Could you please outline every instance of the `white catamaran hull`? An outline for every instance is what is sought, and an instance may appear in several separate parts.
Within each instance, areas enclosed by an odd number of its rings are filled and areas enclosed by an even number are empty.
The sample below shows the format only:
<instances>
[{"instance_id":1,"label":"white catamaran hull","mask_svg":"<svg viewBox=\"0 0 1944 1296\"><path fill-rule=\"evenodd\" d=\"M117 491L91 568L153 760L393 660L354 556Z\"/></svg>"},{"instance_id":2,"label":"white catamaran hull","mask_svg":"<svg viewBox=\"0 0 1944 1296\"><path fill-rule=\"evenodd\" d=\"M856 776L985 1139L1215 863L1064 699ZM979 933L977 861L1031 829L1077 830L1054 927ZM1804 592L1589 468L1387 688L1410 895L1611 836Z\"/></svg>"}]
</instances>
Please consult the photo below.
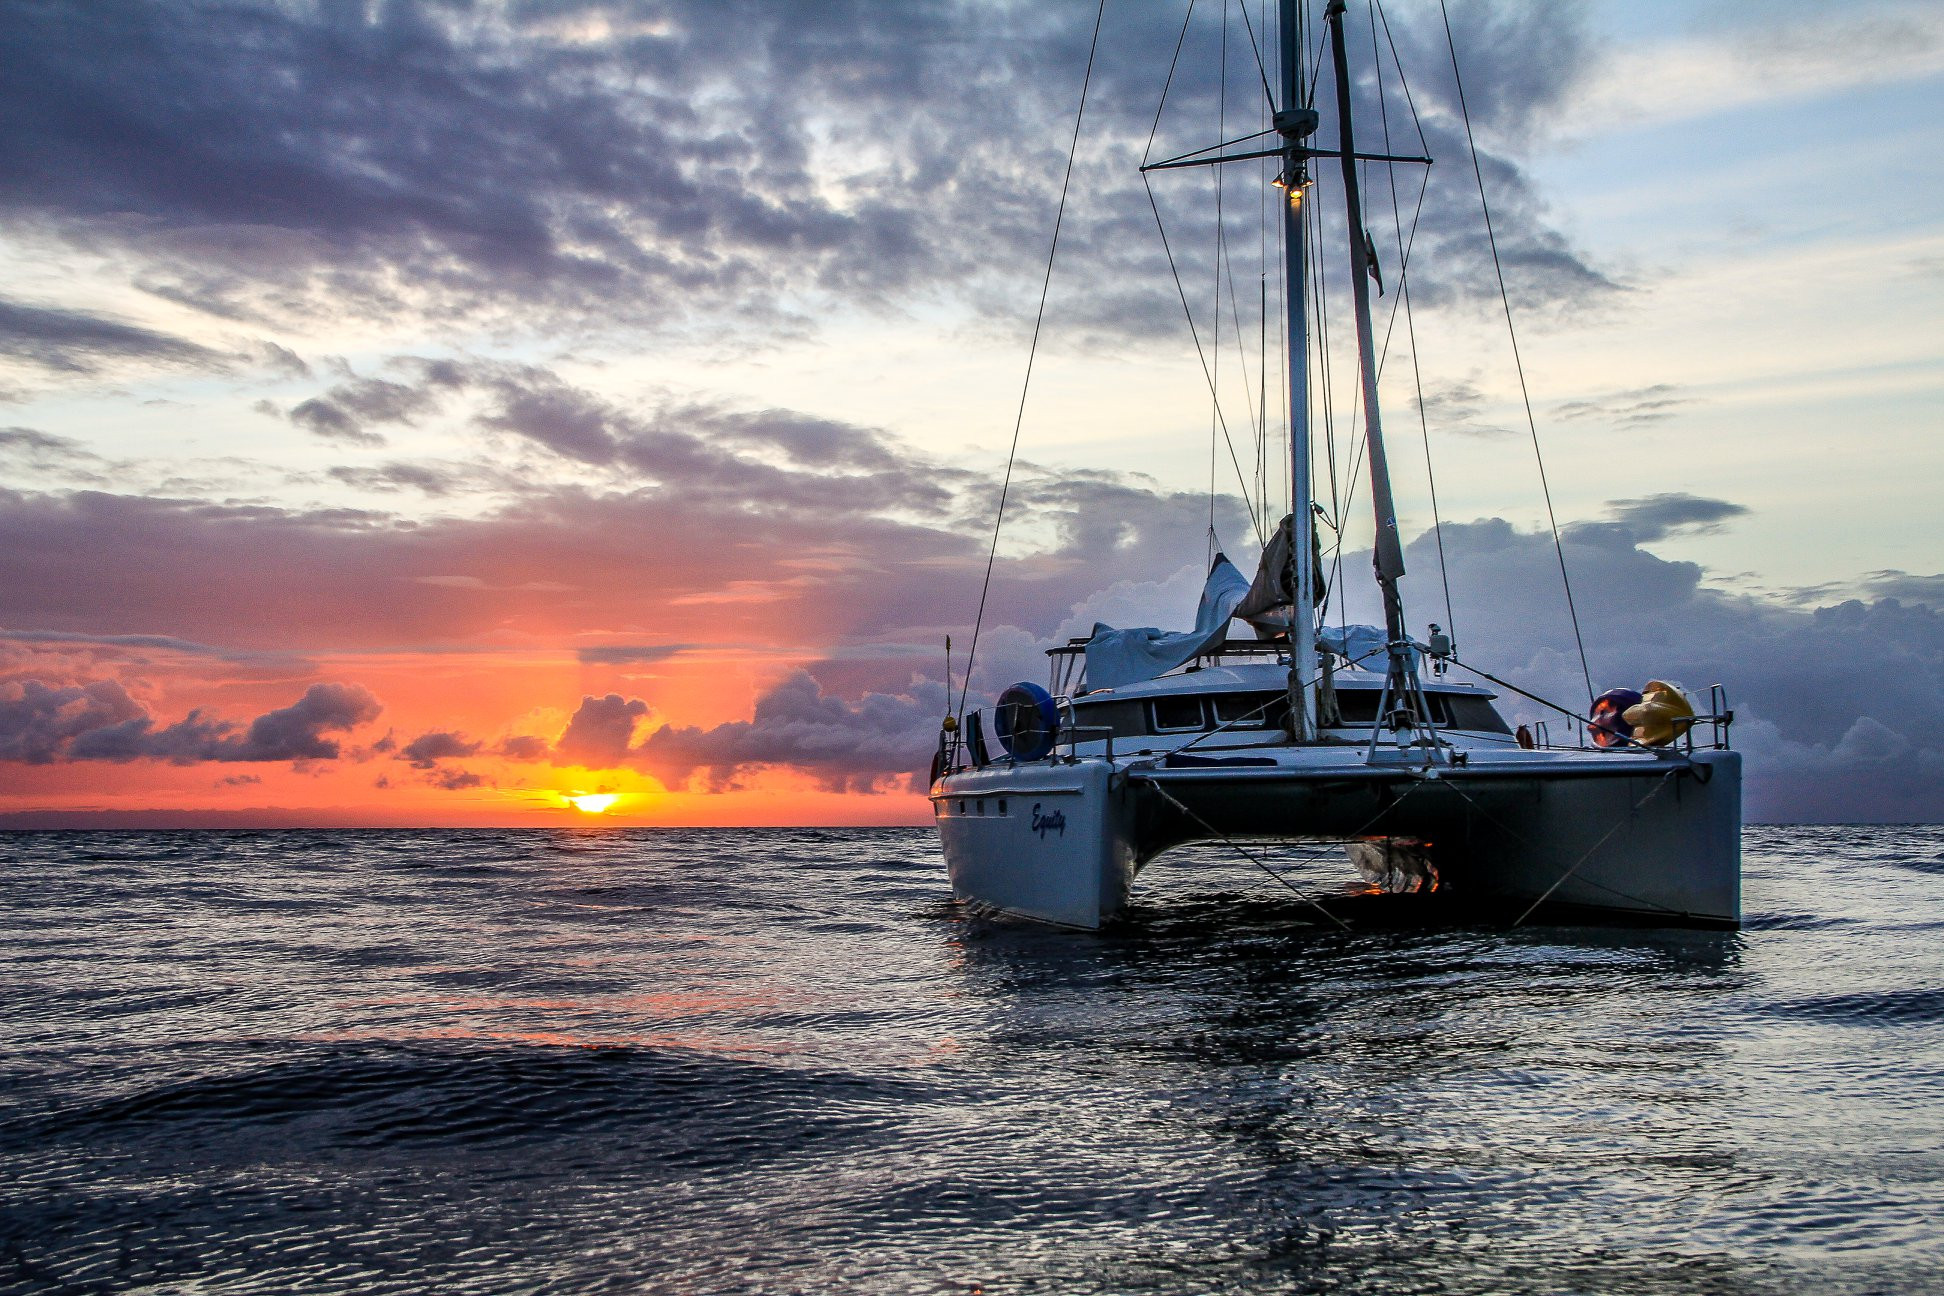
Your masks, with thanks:
<instances>
[{"instance_id":1,"label":"white catamaran hull","mask_svg":"<svg viewBox=\"0 0 1944 1296\"><path fill-rule=\"evenodd\" d=\"M1438 891L1461 903L1516 916L1541 900L1552 915L1672 925L1732 927L1740 923L1740 757L1725 749L1654 754L1526 753L1425 770L1366 764L1361 749L1318 754L1309 748L1303 760L1171 768L1164 762L1090 758L999 764L947 774L931 792L954 893L978 909L1087 929L1122 911L1139 867L1172 846L1215 838L1407 840L1431 860Z\"/></svg>"}]
</instances>

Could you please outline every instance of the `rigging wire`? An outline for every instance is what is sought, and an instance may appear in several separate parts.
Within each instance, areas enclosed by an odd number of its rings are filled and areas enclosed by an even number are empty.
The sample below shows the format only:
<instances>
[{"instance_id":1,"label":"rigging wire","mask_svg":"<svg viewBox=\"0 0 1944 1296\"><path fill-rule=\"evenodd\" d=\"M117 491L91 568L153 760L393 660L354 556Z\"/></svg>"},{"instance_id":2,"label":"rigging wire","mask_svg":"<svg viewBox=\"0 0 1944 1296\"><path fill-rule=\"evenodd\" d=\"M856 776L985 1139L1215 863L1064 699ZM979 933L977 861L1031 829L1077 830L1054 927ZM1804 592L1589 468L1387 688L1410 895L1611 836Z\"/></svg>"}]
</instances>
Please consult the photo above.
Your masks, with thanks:
<instances>
[{"instance_id":1,"label":"rigging wire","mask_svg":"<svg viewBox=\"0 0 1944 1296\"><path fill-rule=\"evenodd\" d=\"M1408 274L1404 259L1403 229L1398 201L1395 163L1386 162L1385 166L1399 258L1397 285L1405 320L1434 527L1447 626L1454 641L1458 635L1453 606L1431 447L1418 344L1416 337ZM1387 101L1377 38L1378 22L1381 7L1376 0L1368 0L1373 58L1377 84L1385 154L1393 153ZM1408 85L1401 62L1395 62L1400 84Z\"/></svg>"},{"instance_id":2,"label":"rigging wire","mask_svg":"<svg viewBox=\"0 0 1944 1296\"><path fill-rule=\"evenodd\" d=\"M968 649L964 680L961 690L958 711L962 714L972 678L979 638L996 558L996 550L1010 488L1037 349L1042 329L1052 273L1070 187L1106 2L1099 0L1070 148L1062 183L1052 238L1042 285L1012 437L992 534L971 643Z\"/></svg>"},{"instance_id":3,"label":"rigging wire","mask_svg":"<svg viewBox=\"0 0 1944 1296\"><path fill-rule=\"evenodd\" d=\"M1224 211L1224 166L1210 167L1215 190L1215 221L1213 254L1211 267L1214 283L1214 297L1212 307L1210 350L1212 354L1209 483L1208 559L1211 563L1218 546L1216 524L1218 458L1216 437L1220 430L1219 387L1221 345L1220 340L1220 318L1222 307L1222 272L1226 249ZM1226 103L1228 95L1228 27L1231 4L1223 0L1218 59L1217 139L1226 139ZM1243 490L1246 498L1249 489L1244 481Z\"/></svg>"},{"instance_id":4,"label":"rigging wire","mask_svg":"<svg viewBox=\"0 0 1944 1296\"><path fill-rule=\"evenodd\" d=\"M1455 41L1445 0L1439 0L1462 118L1479 194L1514 362L1518 378L1569 613L1590 706L1594 696L1584 641L1542 453L1530 396L1519 348L1506 285L1487 198L1466 97L1455 51Z\"/></svg>"},{"instance_id":5,"label":"rigging wire","mask_svg":"<svg viewBox=\"0 0 1944 1296\"><path fill-rule=\"evenodd\" d=\"M1164 248L1174 282L1190 328L1205 379L1213 395L1215 387L1206 352L1185 293L1185 289L1150 182L1144 174L1143 182ZM1243 472L1217 395L1215 402L1215 410L1237 479L1243 485L1243 502L1259 543L1266 544L1260 520L1248 495L1246 476Z\"/></svg>"},{"instance_id":6,"label":"rigging wire","mask_svg":"<svg viewBox=\"0 0 1944 1296\"><path fill-rule=\"evenodd\" d=\"M1148 174L1144 170L1141 175L1150 205L1204 375L1214 401L1214 410L1228 448L1230 458L1243 489L1243 501L1259 543L1266 544L1260 519L1254 508L1219 398L1197 324L1187 300L1185 289ZM1176 44L1142 157L1144 167L1152 155L1152 149L1176 71L1188 28L1196 6L1196 0L1190 0Z\"/></svg>"}]
</instances>

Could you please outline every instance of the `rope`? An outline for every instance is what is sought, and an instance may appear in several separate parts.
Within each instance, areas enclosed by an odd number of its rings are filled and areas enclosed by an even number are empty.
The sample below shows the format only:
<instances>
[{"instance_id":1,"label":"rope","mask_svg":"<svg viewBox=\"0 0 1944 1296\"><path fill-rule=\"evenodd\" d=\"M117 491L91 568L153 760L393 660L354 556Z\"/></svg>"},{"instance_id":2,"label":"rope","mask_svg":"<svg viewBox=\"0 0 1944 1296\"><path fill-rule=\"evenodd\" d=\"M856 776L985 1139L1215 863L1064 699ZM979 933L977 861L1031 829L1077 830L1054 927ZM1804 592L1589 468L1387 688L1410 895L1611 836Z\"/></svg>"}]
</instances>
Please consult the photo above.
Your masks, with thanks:
<instances>
[{"instance_id":1,"label":"rope","mask_svg":"<svg viewBox=\"0 0 1944 1296\"><path fill-rule=\"evenodd\" d=\"M1008 498L1038 343L1040 339L1053 268L1063 221L1105 8L1106 0L1099 0L1070 148L1062 183L1052 238L1043 279L1015 423L993 529L972 638L967 654L966 672L957 710L962 714L970 685L996 557L996 549Z\"/></svg>"},{"instance_id":2,"label":"rope","mask_svg":"<svg viewBox=\"0 0 1944 1296\"><path fill-rule=\"evenodd\" d=\"M1340 929L1346 932L1350 930L1347 924L1333 914L1311 895L1296 886L1267 864L1209 823L1152 779L1145 779L1146 783L1165 800L1222 841L1322 914Z\"/></svg>"},{"instance_id":3,"label":"rope","mask_svg":"<svg viewBox=\"0 0 1944 1296\"><path fill-rule=\"evenodd\" d=\"M1632 806L1627 816L1620 819L1576 862L1527 908L1512 925L1515 930L1541 905L1623 827L1629 822L1634 815L1665 788L1678 773L1678 769L1671 769L1643 798Z\"/></svg>"},{"instance_id":4,"label":"rope","mask_svg":"<svg viewBox=\"0 0 1944 1296\"><path fill-rule=\"evenodd\" d=\"M1524 371L1502 266L1457 57L1446 1L1439 0L1462 115L1510 341L1511 349L1518 378L1569 613L1590 705L1595 695L1590 676L1585 647L1542 453L1530 396Z\"/></svg>"}]
</instances>

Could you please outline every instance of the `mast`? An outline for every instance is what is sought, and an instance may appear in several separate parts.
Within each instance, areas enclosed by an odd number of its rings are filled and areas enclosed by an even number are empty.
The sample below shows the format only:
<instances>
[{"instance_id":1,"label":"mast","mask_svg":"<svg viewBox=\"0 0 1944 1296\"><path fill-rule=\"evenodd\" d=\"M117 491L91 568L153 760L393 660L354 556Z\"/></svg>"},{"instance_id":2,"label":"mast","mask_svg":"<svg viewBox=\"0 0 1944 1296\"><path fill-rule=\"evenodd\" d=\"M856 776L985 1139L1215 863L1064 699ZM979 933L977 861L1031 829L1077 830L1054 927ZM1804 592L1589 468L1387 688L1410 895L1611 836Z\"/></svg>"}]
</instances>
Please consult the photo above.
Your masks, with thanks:
<instances>
[{"instance_id":1,"label":"mast","mask_svg":"<svg viewBox=\"0 0 1944 1296\"><path fill-rule=\"evenodd\" d=\"M1387 636L1390 646L1389 670L1392 698L1402 698L1411 686L1410 657L1397 581L1405 572L1396 512L1384 449L1377 397L1376 363L1369 299L1370 254L1361 209L1351 111L1351 94L1343 21L1346 0L1328 0L1324 19L1330 26L1339 120L1340 146L1351 262L1351 273L1367 450L1376 527L1373 561L1384 604Z\"/></svg>"},{"instance_id":2,"label":"mast","mask_svg":"<svg viewBox=\"0 0 1944 1296\"><path fill-rule=\"evenodd\" d=\"M1317 127L1318 113L1302 104L1301 84L1300 0L1280 0L1279 13L1282 108L1274 114L1273 123L1283 143L1283 214L1285 261L1285 291L1292 500L1289 708L1291 733L1299 743L1316 738L1316 715L1311 703L1311 683L1316 668L1312 490L1309 447L1308 342L1306 295L1306 213L1302 210L1307 183L1307 150L1302 143Z\"/></svg>"}]
</instances>

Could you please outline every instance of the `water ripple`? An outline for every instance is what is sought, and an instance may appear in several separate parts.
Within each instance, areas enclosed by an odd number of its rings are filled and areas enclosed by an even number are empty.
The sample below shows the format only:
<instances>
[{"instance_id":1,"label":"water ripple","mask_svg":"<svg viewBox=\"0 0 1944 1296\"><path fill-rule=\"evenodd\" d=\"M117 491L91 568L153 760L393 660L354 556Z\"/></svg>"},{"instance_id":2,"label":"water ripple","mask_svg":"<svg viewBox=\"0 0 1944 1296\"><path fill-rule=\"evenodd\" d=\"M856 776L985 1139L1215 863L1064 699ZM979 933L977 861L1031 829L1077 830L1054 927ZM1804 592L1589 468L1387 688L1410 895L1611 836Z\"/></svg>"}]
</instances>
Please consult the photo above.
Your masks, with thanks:
<instances>
[{"instance_id":1,"label":"water ripple","mask_svg":"<svg viewBox=\"0 0 1944 1296\"><path fill-rule=\"evenodd\" d=\"M722 1292L1865 1292L1925 1290L1944 1266L1934 1207L1944 1176L1944 901L1935 893L1944 829L1754 828L1747 834L1747 930L1735 934L1391 924L1346 935L1221 851L1186 851L1153 867L1127 922L1088 936L970 918L947 900L931 834L905 830L14 834L0 839L0 976L0 1288L25 1291L412 1292L435 1290ZM1328 863L1301 866L1308 885L1333 885Z\"/></svg>"}]
</instances>

